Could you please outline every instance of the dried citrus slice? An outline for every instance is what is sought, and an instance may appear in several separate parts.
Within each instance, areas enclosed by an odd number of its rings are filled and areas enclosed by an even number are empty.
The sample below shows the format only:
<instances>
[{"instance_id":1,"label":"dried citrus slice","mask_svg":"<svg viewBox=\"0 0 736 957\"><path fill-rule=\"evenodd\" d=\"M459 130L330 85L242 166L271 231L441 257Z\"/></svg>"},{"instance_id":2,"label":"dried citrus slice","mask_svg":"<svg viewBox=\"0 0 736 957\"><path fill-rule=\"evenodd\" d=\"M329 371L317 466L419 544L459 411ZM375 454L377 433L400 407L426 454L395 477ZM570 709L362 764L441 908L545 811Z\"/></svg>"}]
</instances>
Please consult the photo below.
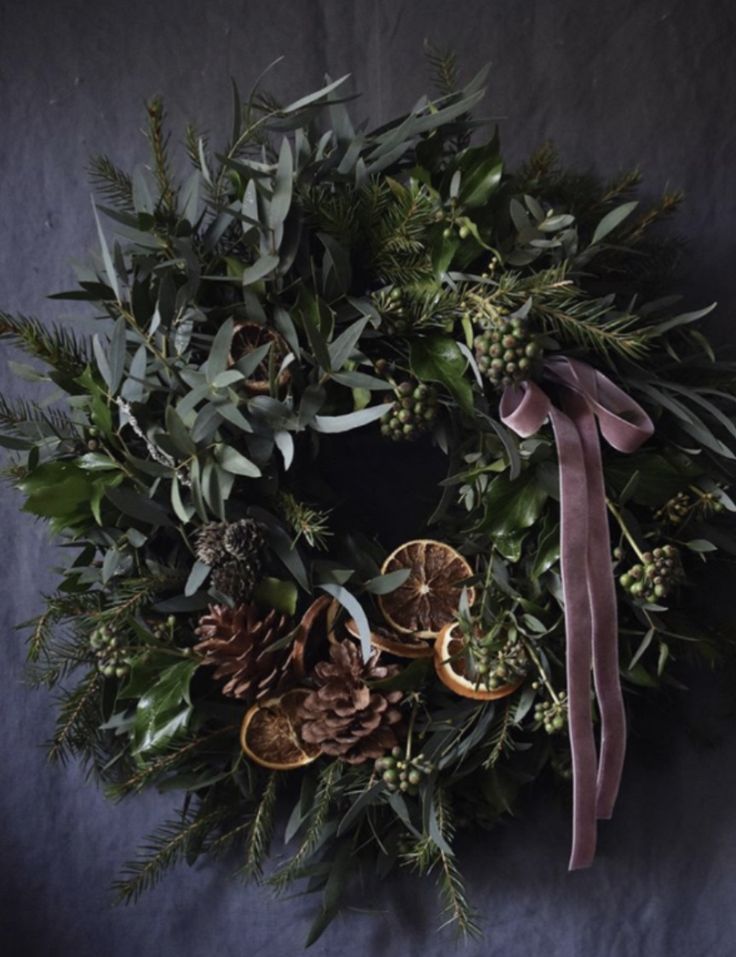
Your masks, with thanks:
<instances>
[{"instance_id":1,"label":"dried citrus slice","mask_svg":"<svg viewBox=\"0 0 736 957\"><path fill-rule=\"evenodd\" d=\"M433 645L428 641L410 634L393 632L388 629L376 626L371 626L371 642L373 646L382 650L401 657L412 658L430 658L433 654ZM350 635L359 638L359 630L357 624L353 619L349 619L344 626Z\"/></svg>"},{"instance_id":2,"label":"dried citrus slice","mask_svg":"<svg viewBox=\"0 0 736 957\"><path fill-rule=\"evenodd\" d=\"M403 569L409 569L409 576L399 588L378 598L378 603L385 618L397 631L412 634L418 638L434 638L445 625L455 620L459 606L463 580L472 576L473 570L467 561L449 545L436 541L423 539L407 542L396 549L384 562L381 572L385 574ZM475 589L468 588L468 600L472 604Z\"/></svg>"},{"instance_id":3,"label":"dried citrus slice","mask_svg":"<svg viewBox=\"0 0 736 957\"><path fill-rule=\"evenodd\" d=\"M245 715L241 729L241 745L245 755L261 766L275 770L289 770L299 768L313 761L320 753L319 747L304 742L299 734L297 713L300 704L310 692L306 689L293 689L280 696L268 699L252 706Z\"/></svg>"},{"instance_id":4,"label":"dried citrus slice","mask_svg":"<svg viewBox=\"0 0 736 957\"><path fill-rule=\"evenodd\" d=\"M462 639L455 636L456 622L451 622L442 629L434 645L435 666L439 679L457 695L478 700L493 700L505 697L516 691L523 683L523 677L506 685L491 689L472 680L465 673L465 659L462 653Z\"/></svg>"}]
</instances>

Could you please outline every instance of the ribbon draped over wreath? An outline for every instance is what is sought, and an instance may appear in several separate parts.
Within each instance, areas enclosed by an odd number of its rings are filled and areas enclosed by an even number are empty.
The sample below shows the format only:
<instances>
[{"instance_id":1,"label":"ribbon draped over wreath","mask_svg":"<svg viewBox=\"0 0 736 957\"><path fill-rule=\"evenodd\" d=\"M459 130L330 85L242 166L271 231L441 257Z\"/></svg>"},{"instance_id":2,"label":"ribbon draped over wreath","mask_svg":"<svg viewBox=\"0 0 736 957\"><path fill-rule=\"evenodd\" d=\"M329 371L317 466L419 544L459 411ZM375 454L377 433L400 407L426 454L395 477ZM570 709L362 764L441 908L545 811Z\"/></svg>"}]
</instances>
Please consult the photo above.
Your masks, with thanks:
<instances>
[{"instance_id":1,"label":"ribbon draped over wreath","mask_svg":"<svg viewBox=\"0 0 736 957\"><path fill-rule=\"evenodd\" d=\"M589 867L595 855L597 819L610 819L619 788L626 746L626 723L619 675L617 610L599 433L615 450L631 454L654 433L653 422L639 405L604 375L585 363L565 357L552 357L544 363L542 379L558 388L559 408L542 387L531 380L505 389L500 402L501 421L524 439L535 434L549 417L552 425L558 454L560 486L561 569L565 612L566 667L573 780L573 835L569 869ZM600 758L597 754L593 728L590 676L591 667L601 720Z\"/></svg>"}]
</instances>

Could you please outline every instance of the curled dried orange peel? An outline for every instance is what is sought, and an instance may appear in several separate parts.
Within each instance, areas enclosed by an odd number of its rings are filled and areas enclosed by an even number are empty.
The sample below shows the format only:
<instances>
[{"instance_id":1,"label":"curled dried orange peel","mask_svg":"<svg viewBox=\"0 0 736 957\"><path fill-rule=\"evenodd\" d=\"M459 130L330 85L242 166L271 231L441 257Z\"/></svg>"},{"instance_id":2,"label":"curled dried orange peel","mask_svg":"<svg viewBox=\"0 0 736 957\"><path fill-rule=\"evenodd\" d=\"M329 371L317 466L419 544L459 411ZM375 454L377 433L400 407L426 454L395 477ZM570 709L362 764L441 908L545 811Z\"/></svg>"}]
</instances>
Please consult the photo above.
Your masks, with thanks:
<instances>
[{"instance_id":1,"label":"curled dried orange peel","mask_svg":"<svg viewBox=\"0 0 736 957\"><path fill-rule=\"evenodd\" d=\"M371 644L376 648L400 657L411 658L430 658L433 654L433 647L431 642L413 635L395 632L381 626L371 625ZM350 635L356 638L360 636L357 624L352 618L345 622L345 628Z\"/></svg>"}]
</instances>

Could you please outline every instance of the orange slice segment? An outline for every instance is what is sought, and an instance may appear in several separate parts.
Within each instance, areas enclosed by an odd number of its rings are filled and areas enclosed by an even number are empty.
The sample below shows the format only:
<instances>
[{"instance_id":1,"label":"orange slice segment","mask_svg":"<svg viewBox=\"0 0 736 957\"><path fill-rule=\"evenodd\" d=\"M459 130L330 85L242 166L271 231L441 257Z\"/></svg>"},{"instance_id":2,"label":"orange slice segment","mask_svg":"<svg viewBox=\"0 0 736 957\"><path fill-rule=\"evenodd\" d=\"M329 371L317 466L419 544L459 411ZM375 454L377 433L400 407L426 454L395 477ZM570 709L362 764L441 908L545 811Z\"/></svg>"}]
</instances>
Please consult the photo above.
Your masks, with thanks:
<instances>
[{"instance_id":1,"label":"orange slice segment","mask_svg":"<svg viewBox=\"0 0 736 957\"><path fill-rule=\"evenodd\" d=\"M315 760L320 752L319 747L303 742L299 733L297 717L299 706L310 692L306 689L294 689L280 696L257 703L250 708L244 717L241 729L241 746L247 757L263 767L275 770L289 770L301 767Z\"/></svg>"},{"instance_id":2,"label":"orange slice segment","mask_svg":"<svg viewBox=\"0 0 736 957\"><path fill-rule=\"evenodd\" d=\"M466 559L448 545L437 541L423 539L407 542L396 549L384 562L381 572L385 574L403 569L409 569L409 576L400 587L389 593L378 597L378 604L387 622L399 632L422 638L434 638L444 626L456 619L463 586L462 582L473 575L473 571ZM468 588L468 602L472 604L475 593L473 588Z\"/></svg>"},{"instance_id":3,"label":"orange slice segment","mask_svg":"<svg viewBox=\"0 0 736 957\"><path fill-rule=\"evenodd\" d=\"M434 645L435 667L438 677L449 689L461 696L478 700L493 700L503 698L515 692L524 682L523 677L506 685L491 689L469 678L465 672L465 658L463 654L463 643L461 638L455 636L456 623L452 622L442 629Z\"/></svg>"},{"instance_id":4,"label":"orange slice segment","mask_svg":"<svg viewBox=\"0 0 736 957\"><path fill-rule=\"evenodd\" d=\"M384 628L376 626L371 626L371 644L375 647L400 657L411 658L428 658L433 656L433 645L428 641L410 634L396 633ZM345 623L345 628L352 637L359 638L359 630L357 624L352 618Z\"/></svg>"}]
</instances>

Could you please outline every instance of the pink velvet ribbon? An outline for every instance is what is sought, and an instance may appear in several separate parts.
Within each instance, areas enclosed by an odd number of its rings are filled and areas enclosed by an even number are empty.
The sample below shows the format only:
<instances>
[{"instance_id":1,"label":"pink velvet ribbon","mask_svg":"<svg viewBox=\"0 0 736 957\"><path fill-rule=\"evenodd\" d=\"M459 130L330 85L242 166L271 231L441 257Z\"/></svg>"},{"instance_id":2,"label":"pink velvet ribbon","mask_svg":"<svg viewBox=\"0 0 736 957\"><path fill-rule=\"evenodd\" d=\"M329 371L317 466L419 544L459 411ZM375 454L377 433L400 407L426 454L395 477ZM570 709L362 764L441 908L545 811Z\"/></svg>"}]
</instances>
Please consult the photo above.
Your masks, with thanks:
<instances>
[{"instance_id":1,"label":"pink velvet ribbon","mask_svg":"<svg viewBox=\"0 0 736 957\"><path fill-rule=\"evenodd\" d=\"M569 869L589 867L596 853L597 819L610 819L618 792L626 748L626 723L619 676L617 610L599 433L615 450L632 454L655 431L651 420L641 407L604 375L581 361L555 356L545 361L542 382L556 386L561 408L556 405L544 389L530 380L505 389L500 402L500 420L520 436L529 438L550 418L557 447L560 484L561 568L565 614L567 691L573 779L573 836ZM591 667L600 715L600 759L597 754L593 725L590 673Z\"/></svg>"}]
</instances>

